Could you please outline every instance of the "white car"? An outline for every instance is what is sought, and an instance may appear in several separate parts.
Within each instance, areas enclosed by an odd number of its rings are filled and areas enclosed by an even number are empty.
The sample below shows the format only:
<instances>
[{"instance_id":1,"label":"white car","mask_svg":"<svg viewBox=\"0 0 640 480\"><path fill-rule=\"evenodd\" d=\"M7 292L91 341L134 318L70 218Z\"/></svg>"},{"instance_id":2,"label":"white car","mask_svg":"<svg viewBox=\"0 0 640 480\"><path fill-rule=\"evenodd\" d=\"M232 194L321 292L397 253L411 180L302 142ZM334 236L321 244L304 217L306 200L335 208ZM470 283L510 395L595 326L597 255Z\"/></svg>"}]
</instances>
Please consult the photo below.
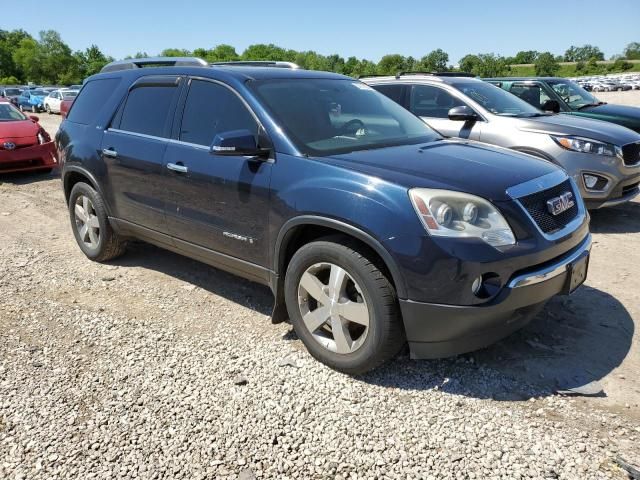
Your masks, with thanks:
<instances>
[{"instance_id":1,"label":"white car","mask_svg":"<svg viewBox=\"0 0 640 480\"><path fill-rule=\"evenodd\" d=\"M61 103L64 98L74 97L78 94L78 90L66 89L60 89L52 91L45 99L44 102L44 108L48 114L56 113L60 113L60 109Z\"/></svg>"}]
</instances>

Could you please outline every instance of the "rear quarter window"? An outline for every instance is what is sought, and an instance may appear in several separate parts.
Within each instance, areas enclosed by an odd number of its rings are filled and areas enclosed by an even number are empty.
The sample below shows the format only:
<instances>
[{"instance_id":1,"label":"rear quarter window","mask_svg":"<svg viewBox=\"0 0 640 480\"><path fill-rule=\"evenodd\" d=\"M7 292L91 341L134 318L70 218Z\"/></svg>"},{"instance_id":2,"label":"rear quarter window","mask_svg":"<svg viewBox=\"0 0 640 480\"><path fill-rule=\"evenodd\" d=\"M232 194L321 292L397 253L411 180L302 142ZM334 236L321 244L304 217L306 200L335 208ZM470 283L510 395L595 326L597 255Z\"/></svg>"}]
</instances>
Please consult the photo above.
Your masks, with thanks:
<instances>
[{"instance_id":1,"label":"rear quarter window","mask_svg":"<svg viewBox=\"0 0 640 480\"><path fill-rule=\"evenodd\" d=\"M89 124L93 122L101 108L110 100L120 82L120 78L110 78L108 79L99 79L90 81L84 86L72 105L72 107L67 117L69 121L82 124Z\"/></svg>"}]
</instances>

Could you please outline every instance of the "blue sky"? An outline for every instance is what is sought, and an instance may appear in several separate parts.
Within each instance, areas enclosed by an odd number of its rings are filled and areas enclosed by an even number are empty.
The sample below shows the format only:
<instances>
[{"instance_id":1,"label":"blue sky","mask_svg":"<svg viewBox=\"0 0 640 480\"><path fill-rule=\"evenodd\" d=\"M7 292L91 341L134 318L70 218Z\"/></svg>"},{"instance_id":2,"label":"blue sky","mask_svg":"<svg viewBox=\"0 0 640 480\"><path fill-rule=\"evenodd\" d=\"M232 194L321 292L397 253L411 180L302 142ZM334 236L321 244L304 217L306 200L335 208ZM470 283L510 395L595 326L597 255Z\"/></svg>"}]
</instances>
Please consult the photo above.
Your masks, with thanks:
<instances>
[{"instance_id":1,"label":"blue sky","mask_svg":"<svg viewBox=\"0 0 640 480\"><path fill-rule=\"evenodd\" d=\"M35 36L40 29L56 29L73 49L83 49L95 42L105 53L118 58L140 51L155 54L168 47L192 49L226 43L235 46L239 53L251 43L271 43L298 50L314 50L323 54L335 53L378 61L383 54L396 53L420 57L437 47L449 53L453 64L467 53L496 53L506 56L530 49L561 54L571 45L593 44L600 47L607 57L622 51L626 44L640 40L640 0L531 0L527 1L419 0L389 1L330 0L310 2L305 0L261 1L171 1L165 0L92 2L71 0L44 8L41 1L21 0L14 14L4 15L0 23L2 29L23 28Z\"/></svg>"}]
</instances>

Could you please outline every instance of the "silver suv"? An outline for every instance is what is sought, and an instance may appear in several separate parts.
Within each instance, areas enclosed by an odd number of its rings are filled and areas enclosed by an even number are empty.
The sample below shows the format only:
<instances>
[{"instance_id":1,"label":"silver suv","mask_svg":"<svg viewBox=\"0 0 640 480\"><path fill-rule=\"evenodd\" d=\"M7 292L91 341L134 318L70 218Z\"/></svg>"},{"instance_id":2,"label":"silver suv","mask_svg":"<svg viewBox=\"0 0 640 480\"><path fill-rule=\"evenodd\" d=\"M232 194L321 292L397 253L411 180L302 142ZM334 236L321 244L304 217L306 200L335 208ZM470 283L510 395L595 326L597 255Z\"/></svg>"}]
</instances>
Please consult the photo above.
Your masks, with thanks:
<instances>
[{"instance_id":1,"label":"silver suv","mask_svg":"<svg viewBox=\"0 0 640 480\"><path fill-rule=\"evenodd\" d=\"M515 96L497 87L475 78L442 74L412 73L386 77L369 77L362 80L420 117L430 126L445 136L456 137L483 142L516 150L546 159L563 167L578 184L588 208L592 209L614 205L628 201L640 193L640 134L621 126L612 123L560 114L544 113Z\"/></svg>"}]
</instances>

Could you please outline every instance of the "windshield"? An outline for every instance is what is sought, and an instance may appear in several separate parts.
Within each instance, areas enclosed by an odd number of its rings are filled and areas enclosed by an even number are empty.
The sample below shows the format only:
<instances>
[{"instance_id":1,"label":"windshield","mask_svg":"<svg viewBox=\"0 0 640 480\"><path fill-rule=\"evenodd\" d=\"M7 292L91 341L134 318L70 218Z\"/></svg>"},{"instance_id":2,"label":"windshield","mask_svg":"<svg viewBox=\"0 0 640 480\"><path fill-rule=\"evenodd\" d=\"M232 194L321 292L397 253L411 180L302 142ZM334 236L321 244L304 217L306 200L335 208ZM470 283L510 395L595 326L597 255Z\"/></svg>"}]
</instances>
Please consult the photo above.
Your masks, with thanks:
<instances>
[{"instance_id":1,"label":"windshield","mask_svg":"<svg viewBox=\"0 0 640 480\"><path fill-rule=\"evenodd\" d=\"M329 79L305 79L254 80L249 86L264 103L298 149L304 154L324 156L354 151L430 142L442 138L418 118L369 86L355 80Z\"/></svg>"},{"instance_id":2,"label":"windshield","mask_svg":"<svg viewBox=\"0 0 640 480\"><path fill-rule=\"evenodd\" d=\"M10 96L15 96L20 94L21 92L21 90L14 88L9 88L4 90L5 95Z\"/></svg>"},{"instance_id":3,"label":"windshield","mask_svg":"<svg viewBox=\"0 0 640 480\"><path fill-rule=\"evenodd\" d=\"M77 97L78 91L74 90L71 90L67 91L61 91L62 95L64 99L69 98Z\"/></svg>"},{"instance_id":4,"label":"windshield","mask_svg":"<svg viewBox=\"0 0 640 480\"><path fill-rule=\"evenodd\" d=\"M27 120L27 118L24 114L8 103L0 103L0 122L5 121Z\"/></svg>"},{"instance_id":5,"label":"windshield","mask_svg":"<svg viewBox=\"0 0 640 480\"><path fill-rule=\"evenodd\" d=\"M571 81L565 80L555 80L547 82L556 93L562 98L564 102L568 104L571 109L577 109L586 105L597 104L600 102L596 98L577 84Z\"/></svg>"},{"instance_id":6,"label":"windshield","mask_svg":"<svg viewBox=\"0 0 640 480\"><path fill-rule=\"evenodd\" d=\"M32 94L30 95L41 96L47 96L48 94L48 92L41 90L34 90L30 92Z\"/></svg>"},{"instance_id":7,"label":"windshield","mask_svg":"<svg viewBox=\"0 0 640 480\"><path fill-rule=\"evenodd\" d=\"M480 81L461 81L452 83L453 87L460 91L490 112L496 115L504 116L525 117L538 116L545 115L540 111L528 103L492 84Z\"/></svg>"}]
</instances>

